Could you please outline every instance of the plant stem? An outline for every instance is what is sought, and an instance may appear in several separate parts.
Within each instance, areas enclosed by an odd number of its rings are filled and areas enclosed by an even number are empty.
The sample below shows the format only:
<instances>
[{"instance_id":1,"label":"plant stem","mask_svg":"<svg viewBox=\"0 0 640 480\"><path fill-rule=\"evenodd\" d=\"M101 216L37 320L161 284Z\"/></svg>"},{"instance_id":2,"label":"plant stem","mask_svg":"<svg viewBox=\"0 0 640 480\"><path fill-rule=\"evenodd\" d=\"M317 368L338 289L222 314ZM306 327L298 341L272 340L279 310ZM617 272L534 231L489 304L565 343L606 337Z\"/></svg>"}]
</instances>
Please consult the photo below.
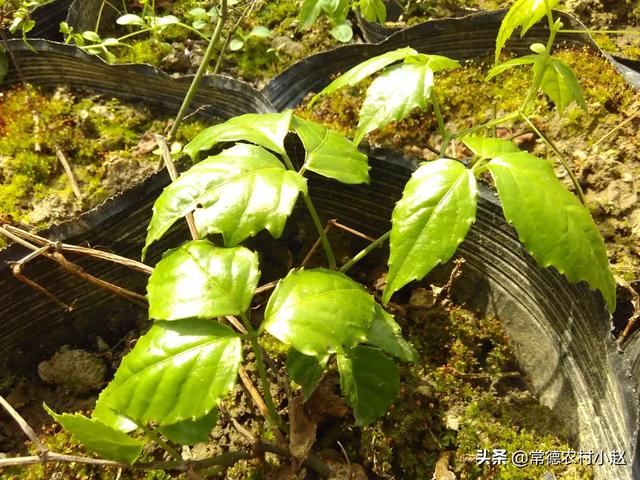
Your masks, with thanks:
<instances>
[{"instance_id":1,"label":"plant stem","mask_svg":"<svg viewBox=\"0 0 640 480\"><path fill-rule=\"evenodd\" d=\"M339 270L340 272L345 273L366 256L374 250L381 246L385 242L390 238L391 231L387 231L387 232L375 240L365 248L358 253L350 260L342 266Z\"/></svg>"},{"instance_id":2,"label":"plant stem","mask_svg":"<svg viewBox=\"0 0 640 480\"><path fill-rule=\"evenodd\" d=\"M183 461L182 457L179 452L166 442L160 438L160 435L154 430L144 425L138 425L144 432L147 437L169 453L169 455L178 461Z\"/></svg>"},{"instance_id":3,"label":"plant stem","mask_svg":"<svg viewBox=\"0 0 640 480\"><path fill-rule=\"evenodd\" d=\"M571 180L577 195L583 205L587 205L586 199L583 191L574 173L564 156L554 144L545 136L525 114L521 112L521 116L533 130L539 138L543 140L547 146L551 149L560 160L564 168Z\"/></svg>"},{"instance_id":4,"label":"plant stem","mask_svg":"<svg viewBox=\"0 0 640 480\"><path fill-rule=\"evenodd\" d=\"M335 256L316 209L311 199L307 193L303 193L303 200L312 218L314 225L321 240L324 251L330 268L335 269L337 264L336 263ZM282 156L284 162L288 169L295 172L296 170L287 154L285 152Z\"/></svg>"},{"instance_id":5,"label":"plant stem","mask_svg":"<svg viewBox=\"0 0 640 480\"><path fill-rule=\"evenodd\" d=\"M194 77L187 93L185 97L171 129L167 137L169 141L173 140L184 117L194 97L206 71L209 63L215 51L220 38L223 26L226 21L228 12L227 5L227 0L221 0L221 11L215 29L201 63Z\"/></svg>"},{"instance_id":6,"label":"plant stem","mask_svg":"<svg viewBox=\"0 0 640 480\"><path fill-rule=\"evenodd\" d=\"M501 117L497 118L489 121L483 124L477 125L463 130L459 132L451 133L450 135L452 139L457 139L477 132L484 129L491 128L495 126L515 119L520 116L520 112L513 112Z\"/></svg>"},{"instance_id":7,"label":"plant stem","mask_svg":"<svg viewBox=\"0 0 640 480\"><path fill-rule=\"evenodd\" d=\"M549 59L551 56L551 51L557 34L559 30L559 26L554 22L551 10L548 7L547 12L547 16L550 32L549 38L545 47L544 60L539 64L540 66L534 78L534 80L520 109L520 111L527 112L536 97L549 64Z\"/></svg>"},{"instance_id":8,"label":"plant stem","mask_svg":"<svg viewBox=\"0 0 640 480\"><path fill-rule=\"evenodd\" d=\"M248 333L256 359L256 363L264 395L264 399L269 413L269 418L274 425L279 428L284 427L281 419L276 410L270 390L270 384L267 376L262 349L258 341L257 335L246 314L242 313L240 316L249 334Z\"/></svg>"},{"instance_id":9,"label":"plant stem","mask_svg":"<svg viewBox=\"0 0 640 480\"><path fill-rule=\"evenodd\" d=\"M441 136L444 138L447 136L447 130L442 116L440 107L437 95L434 88L432 88L430 94L431 100L438 125L438 129ZM441 156L443 153L441 150Z\"/></svg>"}]
</instances>

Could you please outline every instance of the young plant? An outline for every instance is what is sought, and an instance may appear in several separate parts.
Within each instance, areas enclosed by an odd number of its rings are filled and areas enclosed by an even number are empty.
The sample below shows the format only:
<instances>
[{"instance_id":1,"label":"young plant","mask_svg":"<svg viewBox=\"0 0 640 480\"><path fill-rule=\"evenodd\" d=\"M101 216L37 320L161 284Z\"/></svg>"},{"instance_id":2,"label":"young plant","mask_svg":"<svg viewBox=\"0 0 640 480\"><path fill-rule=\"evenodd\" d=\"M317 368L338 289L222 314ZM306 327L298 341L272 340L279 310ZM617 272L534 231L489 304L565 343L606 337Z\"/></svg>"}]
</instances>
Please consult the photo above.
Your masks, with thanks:
<instances>
[{"instance_id":1,"label":"young plant","mask_svg":"<svg viewBox=\"0 0 640 480\"><path fill-rule=\"evenodd\" d=\"M350 2L349 0L304 0L302 5L300 14L301 28L307 29L313 25L322 13L330 20L332 27L330 34L337 40L343 43L349 43L353 37L352 23L347 18L350 10L358 10L367 21L384 23L386 19L386 8L383 0L355 0Z\"/></svg>"},{"instance_id":2,"label":"young plant","mask_svg":"<svg viewBox=\"0 0 640 480\"><path fill-rule=\"evenodd\" d=\"M204 239L194 239L164 253L148 282L149 316L155 323L123 360L111 383L102 392L91 417L50 413L83 444L107 458L133 463L138 458L146 437L180 456L163 438L181 445L204 441L218 418L218 404L233 390L242 362L243 342L253 351L271 426L287 431L273 398L260 339L267 333L288 347L286 367L290 379L299 385L307 400L335 355L342 392L354 412L356 425L366 425L384 415L399 390L399 374L392 356L401 361L416 361L416 351L402 336L397 323L362 285L345 275L352 265L390 237L389 271L383 302L409 282L423 278L434 266L450 259L476 219L477 179L485 171L493 177L507 220L514 226L525 246L543 267L553 266L572 282L583 281L601 292L610 311L615 307L615 286L602 240L586 208L557 180L550 162L520 150L513 142L481 136L477 133L527 115L540 88L563 110L572 101L582 104L579 86L569 69L552 56L551 48L560 23L554 22L549 5L542 11L538 0L519 0L503 23L499 39L547 15L551 32L547 47L533 46L535 55L496 66L490 75L496 75L516 65L533 64L534 80L520 110L460 132L449 132L440 111L435 79L438 73L459 66L455 60L406 48L372 58L338 78L317 96L326 95L380 72L368 88L356 134L356 145L372 130L406 117L413 109L432 107L442 136L441 158L421 165L412 176L392 214L392 229L337 270L333 253L308 192L305 172L309 171L348 184L369 183L368 160L350 140L322 126L297 117L290 112L243 115L202 131L183 150L195 160L215 147L223 149L203 159L168 186L155 202L143 254L179 220L191 214L199 237L220 233L223 247ZM258 255L239 244L263 229L278 238L300 195L306 205L321 238L329 268L295 268L278 282L264 309L264 321L256 326L251 317L251 306L260 278ZM285 137L293 132L305 147L303 167L296 170L285 146ZM445 158L448 143L459 138L474 154L470 167L453 158ZM217 320L226 317L238 326L235 330Z\"/></svg>"},{"instance_id":3,"label":"young plant","mask_svg":"<svg viewBox=\"0 0 640 480\"><path fill-rule=\"evenodd\" d=\"M343 273L328 268L295 269L279 282L266 305L263 323L256 328L250 317L251 305L260 277L258 255L238 244L265 228L275 237L279 237L298 197L302 195L325 242L327 260L333 264L333 256L308 193L304 172L309 171L349 184L368 183L368 160L348 139L319 125L297 117L289 110L282 113L240 116L201 132L183 150L194 158L221 143L240 142L200 161L165 189L155 203L143 253L177 221L192 211L199 236L221 233L224 246L217 246L208 240L193 240L165 253L153 271L148 284L149 316L155 323L122 362L112 382L102 392L92 416L51 414L83 444L107 458L131 462L138 458L144 441L131 433L138 429L155 441L159 434L176 443L189 444L204 440L217 420L217 406L234 387L242 359L242 343L247 342L253 351L272 426L283 425L273 399L259 339L262 334L270 334L289 348L287 367L290 377L301 385L304 397L309 398L323 374L331 357L335 356L345 398L353 409L357 425L366 425L384 415L399 390L399 373L392 356L402 361L415 361L417 352L402 337L399 326L366 289ZM306 153L303 166L297 171L287 154L284 139L292 131L301 139ZM245 331L235 331L217 320L231 315L240 319Z\"/></svg>"},{"instance_id":4,"label":"young plant","mask_svg":"<svg viewBox=\"0 0 640 480\"><path fill-rule=\"evenodd\" d=\"M564 188L554 173L551 162L521 151L514 143L500 139L479 137L477 133L520 118L527 121L535 99L541 89L555 104L561 116L572 101L586 110L579 82L567 64L551 54L555 38L562 27L560 20L553 21L552 9L556 1L518 0L504 18L497 38L495 55L497 63L503 46L516 29L521 28L523 36L532 25L547 16L550 33L547 45L532 44L533 54L498 64L489 72L489 79L519 65L532 65L534 77L528 93L519 109L504 116L459 132L449 132L442 117L435 88L434 73L459 66L456 61L441 56L421 54L407 47L369 59L339 77L312 99L311 106L319 97L330 94L343 87L353 85L380 71L369 87L361 109L354 141L357 145L366 134L391 122L404 119L415 109L431 105L437 120L442 141L439 160L422 164L411 178L393 212L390 239L389 273L383 299L386 303L395 292L411 281L421 279L437 265L450 260L475 220L477 196L477 178L487 170L493 177L506 219L513 225L524 245L542 267L553 266L572 282L586 281L590 287L601 292L610 311L615 310L615 282L609 267L604 243L586 207ZM445 158L449 142L459 138L475 155L469 168L456 159ZM581 193L578 183L567 166L577 190Z\"/></svg>"}]
</instances>

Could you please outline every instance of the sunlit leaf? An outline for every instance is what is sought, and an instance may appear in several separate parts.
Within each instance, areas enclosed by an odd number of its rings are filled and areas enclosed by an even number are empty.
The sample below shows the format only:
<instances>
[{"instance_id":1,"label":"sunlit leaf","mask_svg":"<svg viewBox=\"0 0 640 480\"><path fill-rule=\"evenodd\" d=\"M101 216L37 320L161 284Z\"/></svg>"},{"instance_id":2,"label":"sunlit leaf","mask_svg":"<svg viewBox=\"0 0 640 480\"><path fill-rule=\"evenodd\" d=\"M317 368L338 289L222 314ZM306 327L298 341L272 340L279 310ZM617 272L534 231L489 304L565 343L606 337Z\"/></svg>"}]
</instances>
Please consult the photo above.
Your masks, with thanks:
<instances>
[{"instance_id":1,"label":"sunlit leaf","mask_svg":"<svg viewBox=\"0 0 640 480\"><path fill-rule=\"evenodd\" d=\"M309 104L309 108L322 96L328 95L336 91L341 88L354 85L391 64L404 59L409 56L418 54L417 50L407 47L392 51L386 53L369 59L352 68L332 82L313 98Z\"/></svg>"},{"instance_id":2,"label":"sunlit leaf","mask_svg":"<svg viewBox=\"0 0 640 480\"><path fill-rule=\"evenodd\" d=\"M459 66L458 62L445 57L425 55L420 55L416 58L409 58L402 64L394 66L388 68L374 80L367 90L365 98L359 114L359 121L357 130L355 134L354 143L359 144L365 135L394 121L399 121L405 118L416 108L424 109L431 101L431 93L434 83L434 73L445 68L455 68Z\"/></svg>"},{"instance_id":3,"label":"sunlit leaf","mask_svg":"<svg viewBox=\"0 0 640 480\"><path fill-rule=\"evenodd\" d=\"M514 67L523 65L532 64L538 62L544 58L542 55L536 55L528 55L512 59L499 64L491 68L487 76L487 80L491 79Z\"/></svg>"},{"instance_id":4,"label":"sunlit leaf","mask_svg":"<svg viewBox=\"0 0 640 480\"><path fill-rule=\"evenodd\" d=\"M215 321L193 319L167 322L161 321L155 322L151 329L139 339L135 346L123 359L108 389L108 394L101 397L106 406L141 424L152 422L165 426L184 421L202 418L218 405L221 399L233 389L242 357L241 340L233 330Z\"/></svg>"},{"instance_id":5,"label":"sunlit leaf","mask_svg":"<svg viewBox=\"0 0 640 480\"><path fill-rule=\"evenodd\" d=\"M345 20L334 26L330 31L330 34L337 40L342 43L347 43L351 41L353 37L353 31L351 22L349 20Z\"/></svg>"},{"instance_id":6,"label":"sunlit leaf","mask_svg":"<svg viewBox=\"0 0 640 480\"><path fill-rule=\"evenodd\" d=\"M556 7L558 0L516 0L507 13L502 22L496 41L495 61L497 63L502 49L507 41L518 27L521 27L521 37L536 23L546 16L547 12Z\"/></svg>"},{"instance_id":7,"label":"sunlit leaf","mask_svg":"<svg viewBox=\"0 0 640 480\"><path fill-rule=\"evenodd\" d=\"M592 289L600 290L611 312L615 309L616 287L609 265L604 242L589 212L574 195L565 189L555 175L551 163L525 152L500 155L490 161L488 167L494 179L502 204L506 219L513 224L523 244L540 265L544 267L552 266L572 282L586 281Z\"/></svg>"},{"instance_id":8,"label":"sunlit leaf","mask_svg":"<svg viewBox=\"0 0 640 480\"><path fill-rule=\"evenodd\" d=\"M305 402L310 396L323 376L330 355L319 356L321 357L305 355L292 348L288 352L286 363L287 373L292 380L301 386Z\"/></svg>"},{"instance_id":9,"label":"sunlit leaf","mask_svg":"<svg viewBox=\"0 0 640 480\"><path fill-rule=\"evenodd\" d=\"M125 14L116 19L116 23L120 25L133 25L144 26L145 22L140 16L133 14Z\"/></svg>"},{"instance_id":10,"label":"sunlit leaf","mask_svg":"<svg viewBox=\"0 0 640 480\"><path fill-rule=\"evenodd\" d=\"M361 15L368 21L373 22L377 22L383 25L386 20L386 8L385 4L383 0L359 0L359 7Z\"/></svg>"},{"instance_id":11,"label":"sunlit leaf","mask_svg":"<svg viewBox=\"0 0 640 480\"><path fill-rule=\"evenodd\" d=\"M204 129L190 142L184 148L184 152L194 159L200 151L211 149L216 143L236 141L248 141L264 147L277 153L284 153L284 139L289 131L292 114L292 110L286 110L282 113L248 114L235 117L223 123Z\"/></svg>"},{"instance_id":12,"label":"sunlit leaf","mask_svg":"<svg viewBox=\"0 0 640 480\"><path fill-rule=\"evenodd\" d=\"M201 442L207 441L210 433L218 420L218 410L214 409L206 415L196 420L187 420L170 425L165 426L160 428L159 431L170 440L175 443L181 445L192 445Z\"/></svg>"},{"instance_id":13,"label":"sunlit leaf","mask_svg":"<svg viewBox=\"0 0 640 480\"><path fill-rule=\"evenodd\" d=\"M341 390L349 405L353 408L357 426L365 426L382 417L396 398L399 388L399 377L397 365L386 355L374 347L358 346L347 354L336 356L340 375Z\"/></svg>"},{"instance_id":14,"label":"sunlit leaf","mask_svg":"<svg viewBox=\"0 0 640 480\"><path fill-rule=\"evenodd\" d=\"M306 179L294 171L286 170L281 161L262 147L245 144L239 144L197 164L164 189L154 204L152 217L148 230L143 256L150 244L163 236L173 223L192 211L201 237L211 233L222 233L225 245L232 246L266 228L275 238L281 235L287 218L291 213L300 192L306 193Z\"/></svg>"},{"instance_id":15,"label":"sunlit leaf","mask_svg":"<svg viewBox=\"0 0 640 480\"><path fill-rule=\"evenodd\" d=\"M566 63L559 59L552 57L544 73L541 86L544 93L548 95L557 107L561 117L565 109L571 102L575 101L583 110L587 110L586 105L579 82L570 68Z\"/></svg>"},{"instance_id":16,"label":"sunlit leaf","mask_svg":"<svg viewBox=\"0 0 640 480\"><path fill-rule=\"evenodd\" d=\"M381 306L376 304L376 312L373 321L367 334L367 343L380 348L387 353L396 357L402 361L409 362L415 362L418 358L418 354L411 344L403 338L400 326L395 321L393 315L385 311Z\"/></svg>"},{"instance_id":17,"label":"sunlit leaf","mask_svg":"<svg viewBox=\"0 0 640 480\"><path fill-rule=\"evenodd\" d=\"M279 282L266 307L264 329L279 340L306 355L321 356L332 353L345 351L366 340L366 333L374 317L375 302L372 296L359 284L342 273L324 269L302 270L293 270L284 279Z\"/></svg>"},{"instance_id":18,"label":"sunlit leaf","mask_svg":"<svg viewBox=\"0 0 640 480\"><path fill-rule=\"evenodd\" d=\"M317 123L294 117L293 126L303 143L306 152L304 168L324 176L335 179L346 184L369 183L369 172L368 157L360 152L352 142L341 134L328 129Z\"/></svg>"},{"instance_id":19,"label":"sunlit leaf","mask_svg":"<svg viewBox=\"0 0 640 480\"><path fill-rule=\"evenodd\" d=\"M259 280L258 255L244 247L220 248L205 239L186 243L166 254L155 267L147 285L150 318L161 320L175 320L187 318L210 318L227 315L238 315L244 313L249 308L253 294Z\"/></svg>"},{"instance_id":20,"label":"sunlit leaf","mask_svg":"<svg viewBox=\"0 0 640 480\"><path fill-rule=\"evenodd\" d=\"M141 454L144 442L112 428L94 419L88 418L80 414L57 414L44 404L47 412L66 430L79 442L88 449L106 459L126 462L132 465Z\"/></svg>"},{"instance_id":21,"label":"sunlit leaf","mask_svg":"<svg viewBox=\"0 0 640 480\"><path fill-rule=\"evenodd\" d=\"M459 162L448 159L441 159L430 162L423 163L406 184L401 200L397 203L392 214L392 227L390 241L389 271L383 297L384 303L388 302L393 293L411 281L421 279L437 265L449 260L465 237L471 225L475 220L477 197L477 187L475 178L472 172Z\"/></svg>"},{"instance_id":22,"label":"sunlit leaf","mask_svg":"<svg viewBox=\"0 0 640 480\"><path fill-rule=\"evenodd\" d=\"M504 153L515 153L521 151L513 141L503 139L477 136L465 136L462 140L465 145L477 156L483 159L493 158Z\"/></svg>"}]
</instances>

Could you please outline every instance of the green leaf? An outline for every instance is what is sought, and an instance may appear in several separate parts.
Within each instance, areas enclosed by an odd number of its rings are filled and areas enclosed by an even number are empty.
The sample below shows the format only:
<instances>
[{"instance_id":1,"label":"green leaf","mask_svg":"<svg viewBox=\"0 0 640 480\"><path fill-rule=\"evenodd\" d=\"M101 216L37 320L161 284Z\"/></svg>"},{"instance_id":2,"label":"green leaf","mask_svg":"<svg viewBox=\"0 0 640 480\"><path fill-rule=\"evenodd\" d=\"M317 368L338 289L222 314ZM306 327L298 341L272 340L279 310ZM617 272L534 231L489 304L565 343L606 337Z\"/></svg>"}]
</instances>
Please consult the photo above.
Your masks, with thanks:
<instances>
[{"instance_id":1,"label":"green leaf","mask_svg":"<svg viewBox=\"0 0 640 480\"><path fill-rule=\"evenodd\" d=\"M323 9L323 4L327 2L327 0L304 0L301 8L300 15L301 29L308 29L317 19Z\"/></svg>"},{"instance_id":2,"label":"green leaf","mask_svg":"<svg viewBox=\"0 0 640 480\"><path fill-rule=\"evenodd\" d=\"M373 22L377 22L381 24L384 24L386 20L386 8L384 2L381 0L360 0L359 5L361 15L368 21Z\"/></svg>"},{"instance_id":3,"label":"green leaf","mask_svg":"<svg viewBox=\"0 0 640 480\"><path fill-rule=\"evenodd\" d=\"M462 139L463 143L477 156L482 159L492 158L505 153L515 153L521 151L515 143L509 140L476 136L467 136Z\"/></svg>"},{"instance_id":4,"label":"green leaf","mask_svg":"<svg viewBox=\"0 0 640 480\"><path fill-rule=\"evenodd\" d=\"M260 25L255 27L249 32L248 36L251 37L268 38L272 36L272 33L270 29L265 26Z\"/></svg>"},{"instance_id":5,"label":"green leaf","mask_svg":"<svg viewBox=\"0 0 640 480\"><path fill-rule=\"evenodd\" d=\"M82 37L87 40L95 43L99 43L101 42L101 38L100 37L96 32L92 31L86 31L82 33Z\"/></svg>"},{"instance_id":6,"label":"green leaf","mask_svg":"<svg viewBox=\"0 0 640 480\"><path fill-rule=\"evenodd\" d=\"M558 0L517 0L508 11L502 22L496 41L495 61L497 63L502 49L507 41L518 27L521 27L521 37L536 23L546 16L547 12L554 8L558 4Z\"/></svg>"},{"instance_id":7,"label":"green leaf","mask_svg":"<svg viewBox=\"0 0 640 480\"><path fill-rule=\"evenodd\" d=\"M139 339L132 351L125 356L108 389L108 394L101 397L101 401L108 407L140 424L155 422L161 427L188 420L198 419L208 414L234 387L242 356L241 340L233 330L216 322L193 319L169 322L157 321L149 331Z\"/></svg>"},{"instance_id":8,"label":"green leaf","mask_svg":"<svg viewBox=\"0 0 640 480\"><path fill-rule=\"evenodd\" d=\"M365 99L360 110L358 128L353 142L358 145L367 133L384 126L394 121L399 121L407 117L414 109L419 108L423 109L430 103L431 91L434 84L434 73L447 68L456 68L460 63L445 57L420 54L416 58L408 57L403 64L388 68L379 76L375 79L367 90Z\"/></svg>"},{"instance_id":9,"label":"green leaf","mask_svg":"<svg viewBox=\"0 0 640 480\"><path fill-rule=\"evenodd\" d=\"M232 246L265 228L275 237L279 237L283 230L286 220L291 213L300 192L307 193L306 180L296 172L286 170L281 161L262 147L245 144L239 144L197 164L164 189L154 204L152 216L142 257L151 243L162 237L175 221L193 211L199 234L203 237L210 233L222 233L226 245Z\"/></svg>"},{"instance_id":10,"label":"green leaf","mask_svg":"<svg viewBox=\"0 0 640 480\"><path fill-rule=\"evenodd\" d=\"M347 43L351 41L353 37L353 31L351 22L349 20L345 20L334 26L330 31L330 34L337 40L342 43Z\"/></svg>"},{"instance_id":11,"label":"green leaf","mask_svg":"<svg viewBox=\"0 0 640 480\"><path fill-rule=\"evenodd\" d=\"M196 420L187 420L159 428L159 431L171 441L179 445L192 445L200 442L204 442L208 440L209 434L213 429L218 420L218 409L214 409L205 416Z\"/></svg>"},{"instance_id":12,"label":"green leaf","mask_svg":"<svg viewBox=\"0 0 640 480\"><path fill-rule=\"evenodd\" d=\"M370 328L367 334L367 343L380 348L387 353L396 357L402 361L409 362L416 362L418 359L418 354L411 344L404 339L402 335L401 328L395 321L393 315L387 312L380 305L376 304L376 310L374 318Z\"/></svg>"},{"instance_id":13,"label":"green leaf","mask_svg":"<svg viewBox=\"0 0 640 480\"><path fill-rule=\"evenodd\" d=\"M579 82L570 68L566 63L559 59L552 57L544 73L541 86L544 93L548 95L555 104L561 116L568 105L574 100L583 110L587 110L586 105ZM541 68L541 65L536 65L537 68Z\"/></svg>"},{"instance_id":14,"label":"green leaf","mask_svg":"<svg viewBox=\"0 0 640 480\"><path fill-rule=\"evenodd\" d=\"M244 41L239 37L233 37L229 43L229 49L232 51L238 51L242 49L244 45Z\"/></svg>"},{"instance_id":15,"label":"green leaf","mask_svg":"<svg viewBox=\"0 0 640 480\"><path fill-rule=\"evenodd\" d=\"M309 104L309 108L322 96L328 95L346 86L352 86L356 84L380 70L391 64L404 59L409 56L418 54L417 50L407 47L388 52L365 61L354 67L339 77L312 98Z\"/></svg>"},{"instance_id":16,"label":"green leaf","mask_svg":"<svg viewBox=\"0 0 640 480\"><path fill-rule=\"evenodd\" d=\"M107 387L103 389L99 396L94 409L92 413L91 418L116 430L127 433L135 430L139 427L134 422L107 406L103 399L109 396L110 387L112 387L113 383L112 381Z\"/></svg>"},{"instance_id":17,"label":"green leaf","mask_svg":"<svg viewBox=\"0 0 640 480\"><path fill-rule=\"evenodd\" d=\"M390 241L389 271L383 297L384 303L388 302L393 293L411 281L421 279L437 265L449 260L465 237L471 225L475 221L477 189L475 178L472 172L459 162L448 159L440 159L431 162L423 163L407 182L401 199L396 205L392 214L392 227Z\"/></svg>"},{"instance_id":18,"label":"green leaf","mask_svg":"<svg viewBox=\"0 0 640 480\"><path fill-rule=\"evenodd\" d=\"M66 430L71 433L75 440L81 443L88 449L106 459L126 462L132 465L140 455L144 444L141 440L135 439L96 420L88 418L80 414L57 414L44 404L45 410Z\"/></svg>"},{"instance_id":19,"label":"green leaf","mask_svg":"<svg viewBox=\"0 0 640 480\"><path fill-rule=\"evenodd\" d=\"M195 159L200 151L211 149L214 145L221 142L246 141L254 143L280 154L285 153L284 140L289 130L292 116L292 110L286 110L282 113L248 114L235 117L223 123L207 128L201 132L190 142L184 148L184 152Z\"/></svg>"},{"instance_id":20,"label":"green leaf","mask_svg":"<svg viewBox=\"0 0 640 480\"><path fill-rule=\"evenodd\" d=\"M293 120L293 126L303 143L306 152L304 168L324 176L335 179L346 184L354 184L369 183L369 172L368 157L358 151L357 147L350 140L338 133L328 129L317 123L305 120L294 115Z\"/></svg>"},{"instance_id":21,"label":"green leaf","mask_svg":"<svg viewBox=\"0 0 640 480\"><path fill-rule=\"evenodd\" d=\"M133 25L144 26L145 22L140 16L133 14L125 14L116 19L116 23L120 25Z\"/></svg>"},{"instance_id":22,"label":"green leaf","mask_svg":"<svg viewBox=\"0 0 640 480\"><path fill-rule=\"evenodd\" d=\"M358 283L341 273L320 268L311 270L294 270L279 282L266 307L263 328L280 341L306 355L321 356L332 353L345 351L366 340L366 334L374 315L375 302L372 296Z\"/></svg>"},{"instance_id":23,"label":"green leaf","mask_svg":"<svg viewBox=\"0 0 640 480\"><path fill-rule=\"evenodd\" d=\"M490 80L508 70L517 66L525 65L530 64L534 64L542 60L544 56L535 54L537 55L528 55L521 57L515 58L499 64L491 68L487 76L487 80Z\"/></svg>"},{"instance_id":24,"label":"green leaf","mask_svg":"<svg viewBox=\"0 0 640 480\"><path fill-rule=\"evenodd\" d=\"M238 315L244 313L250 306L251 300L259 279L258 255L244 247L220 248L205 239L186 243L166 254L156 266L148 282L149 317L158 320L176 320L188 318L210 318L227 315Z\"/></svg>"},{"instance_id":25,"label":"green leaf","mask_svg":"<svg viewBox=\"0 0 640 480\"><path fill-rule=\"evenodd\" d=\"M604 242L588 211L575 196L565 189L555 175L551 163L525 152L501 155L489 162L488 167L495 181L506 219L514 226L523 244L540 265L544 267L552 266L572 282L586 281L592 289L600 290L611 312L615 309L616 285L609 266Z\"/></svg>"},{"instance_id":26,"label":"green leaf","mask_svg":"<svg viewBox=\"0 0 640 480\"><path fill-rule=\"evenodd\" d=\"M399 376L397 366L387 355L375 348L363 346L358 346L346 355L338 355L337 360L341 384L341 390L349 405L353 408L357 426L365 426L382 417L396 398L399 388Z\"/></svg>"},{"instance_id":27,"label":"green leaf","mask_svg":"<svg viewBox=\"0 0 640 480\"><path fill-rule=\"evenodd\" d=\"M163 27L180 23L180 21L176 16L172 15L165 15L167 16L157 17L155 18L154 23L156 25Z\"/></svg>"},{"instance_id":28,"label":"green leaf","mask_svg":"<svg viewBox=\"0 0 640 480\"><path fill-rule=\"evenodd\" d=\"M323 375L329 359L329 355L319 356L321 357L305 355L290 347L287 355L286 366L289 377L301 387L306 402L317 386Z\"/></svg>"}]
</instances>

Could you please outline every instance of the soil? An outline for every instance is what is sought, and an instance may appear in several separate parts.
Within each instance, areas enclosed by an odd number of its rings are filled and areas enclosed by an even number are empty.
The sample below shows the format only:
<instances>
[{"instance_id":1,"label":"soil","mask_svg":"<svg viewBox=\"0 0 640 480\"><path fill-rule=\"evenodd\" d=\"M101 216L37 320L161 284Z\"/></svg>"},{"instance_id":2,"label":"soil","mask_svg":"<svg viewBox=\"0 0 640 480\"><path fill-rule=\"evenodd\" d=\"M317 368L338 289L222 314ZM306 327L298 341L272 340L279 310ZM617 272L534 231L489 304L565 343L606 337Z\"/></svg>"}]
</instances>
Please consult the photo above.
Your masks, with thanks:
<instances>
[{"instance_id":1,"label":"soil","mask_svg":"<svg viewBox=\"0 0 640 480\"><path fill-rule=\"evenodd\" d=\"M528 468L526 477L514 467L479 467L476 461L476 449L502 447L511 450L566 450L575 445L552 412L539 404L529 388L527 379L519 370L499 321L492 317L482 318L451 303L438 286L420 282L399 292L389 307L407 338L419 352L421 361L415 364L400 364L401 391L388 413L368 427L354 429L352 413L341 397L336 367L332 364L302 412L318 428L313 450L337 472L333 479L373 478L395 480L432 478L435 471L460 478L506 478L497 475L521 475L513 478L539 478L548 473L566 479L592 479L592 471L585 466L543 466ZM41 406L43 401L57 412L90 411L104 382L112 376L121 359L149 326L145 318L139 318L137 328L111 346L96 338L94 351L85 351L66 345L38 367L39 378L3 378L0 390L39 432L43 441L54 451L90 455L61 429L51 425ZM223 405L224 413L207 442L190 446L189 453L196 460L247 446L250 441L236 429L230 419L234 419L253 434L269 440L273 436L243 388L238 385ZM278 278L294 265L299 265L315 240L311 224L301 213L290 220L282 240L275 240L263 233L247 245L261 253L262 284ZM54 478L163 478L181 478L158 472L131 472L76 465L38 466L0 471L0 479L37 479L49 474ZM240 462L225 472L224 478L238 480L251 478L276 480L314 478L304 470L292 469L291 462L268 454L265 458ZM272 392L280 413L286 414L292 400L283 389L282 380L272 373L284 369L287 349L266 335L260 340L277 368L271 370ZM361 282L379 299L385 282L385 251L367 258L350 273ZM26 454L19 432L5 415L0 424L0 444L5 455ZM352 254L364 245L362 240L335 229L329 233L339 258ZM245 365L257 384L252 353L245 351ZM163 459L162 451L145 450L144 460ZM267 292L253 299L256 307L266 305ZM307 266L312 267L323 262L318 252ZM261 320L261 309L253 309L254 324Z\"/></svg>"},{"instance_id":2,"label":"soil","mask_svg":"<svg viewBox=\"0 0 640 480\"><path fill-rule=\"evenodd\" d=\"M142 104L126 104L115 98L104 97L88 91L79 92L61 88L51 91L43 91L35 86L13 88L0 94L0 212L13 222L39 229L74 217L79 213L94 207L113 195L147 176L159 166L159 156L152 154L156 148L153 133L163 133L169 121L168 115L153 110ZM175 140L180 144L197 133L202 127L201 123L189 121L181 129ZM81 197L75 194L72 181L61 164L60 155L69 163ZM6 244L0 239L0 247Z\"/></svg>"}]
</instances>

